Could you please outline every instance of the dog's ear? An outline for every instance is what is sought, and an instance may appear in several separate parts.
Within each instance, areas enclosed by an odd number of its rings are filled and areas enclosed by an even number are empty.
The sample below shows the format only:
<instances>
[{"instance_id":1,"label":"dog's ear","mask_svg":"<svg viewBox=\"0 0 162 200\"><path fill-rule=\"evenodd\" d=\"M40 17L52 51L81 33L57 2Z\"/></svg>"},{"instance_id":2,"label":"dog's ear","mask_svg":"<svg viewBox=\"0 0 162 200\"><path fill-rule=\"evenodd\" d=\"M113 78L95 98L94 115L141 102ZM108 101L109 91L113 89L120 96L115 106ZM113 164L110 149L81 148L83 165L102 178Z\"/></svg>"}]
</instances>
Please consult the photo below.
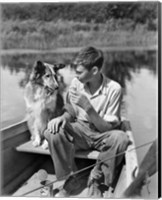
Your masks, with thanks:
<instances>
[{"instance_id":1,"label":"dog's ear","mask_svg":"<svg viewBox=\"0 0 162 200\"><path fill-rule=\"evenodd\" d=\"M39 79L45 72L45 66L42 61L36 61L35 65L34 66L33 71L31 75L30 80L34 80L32 81Z\"/></svg>"},{"instance_id":2,"label":"dog's ear","mask_svg":"<svg viewBox=\"0 0 162 200\"><path fill-rule=\"evenodd\" d=\"M41 73L39 74L45 73L45 66L43 62L41 61L37 61L34 67L34 69L37 73Z\"/></svg>"},{"instance_id":3,"label":"dog's ear","mask_svg":"<svg viewBox=\"0 0 162 200\"><path fill-rule=\"evenodd\" d=\"M67 65L63 64L54 64L54 67L53 68L55 72L56 72L61 69L62 69Z\"/></svg>"}]
</instances>

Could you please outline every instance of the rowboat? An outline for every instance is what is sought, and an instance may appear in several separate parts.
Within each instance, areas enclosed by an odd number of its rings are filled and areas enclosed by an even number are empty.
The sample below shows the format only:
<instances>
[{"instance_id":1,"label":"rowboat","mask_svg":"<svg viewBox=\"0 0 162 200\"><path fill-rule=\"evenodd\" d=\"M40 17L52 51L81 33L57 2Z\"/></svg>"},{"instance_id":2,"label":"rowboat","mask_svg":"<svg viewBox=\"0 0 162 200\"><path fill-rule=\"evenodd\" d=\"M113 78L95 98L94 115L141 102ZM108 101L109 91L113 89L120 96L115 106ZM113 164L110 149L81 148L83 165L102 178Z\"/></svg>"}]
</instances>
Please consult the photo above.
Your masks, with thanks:
<instances>
[{"instance_id":1,"label":"rowboat","mask_svg":"<svg viewBox=\"0 0 162 200\"><path fill-rule=\"evenodd\" d=\"M32 146L30 139L30 132L29 132L26 120L23 121L8 127L1 130L1 196L40 196L41 182L38 178L38 173L40 169L46 170L48 174L48 180L52 181L56 180L55 173L53 167L52 161L50 156L49 149L45 150L40 147L36 148ZM135 149L135 144L129 121L123 120L122 123L121 129L124 130L129 137L130 143L125 152L123 162L121 166L113 189L112 188L105 192L105 197L109 197L116 198L120 197L124 191L132 182L134 178L133 173L138 170L138 166L137 155ZM86 166L94 163L99 153L98 151L78 151L75 155L76 163L79 163L79 166L85 166L81 164L86 162ZM87 189L86 187L75 197L87 197ZM54 190L62 185L64 181L56 181L53 185L53 190Z\"/></svg>"}]
</instances>

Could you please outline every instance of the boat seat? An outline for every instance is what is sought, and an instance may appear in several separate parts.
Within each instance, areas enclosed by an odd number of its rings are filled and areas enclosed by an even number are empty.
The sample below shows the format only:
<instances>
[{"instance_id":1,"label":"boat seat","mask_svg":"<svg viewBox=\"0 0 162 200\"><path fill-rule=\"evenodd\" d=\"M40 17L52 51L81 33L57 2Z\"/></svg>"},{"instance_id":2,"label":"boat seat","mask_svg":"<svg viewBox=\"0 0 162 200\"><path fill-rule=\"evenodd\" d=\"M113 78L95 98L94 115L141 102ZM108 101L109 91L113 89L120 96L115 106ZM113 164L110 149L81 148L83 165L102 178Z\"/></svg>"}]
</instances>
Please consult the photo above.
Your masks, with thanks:
<instances>
[{"instance_id":1,"label":"boat seat","mask_svg":"<svg viewBox=\"0 0 162 200\"><path fill-rule=\"evenodd\" d=\"M31 153L35 154L39 154L50 155L50 153L48 149L44 150L41 146L37 147L35 147L33 146L31 141L29 141L27 142L22 144L16 147L16 150L20 152ZM99 152L95 150L91 151L79 150L81 151L77 151L75 155L76 158L93 159L96 160L99 154Z\"/></svg>"},{"instance_id":2,"label":"boat seat","mask_svg":"<svg viewBox=\"0 0 162 200\"><path fill-rule=\"evenodd\" d=\"M16 150L20 152L24 152L28 153L39 154L50 155L50 153L48 149L44 150L41 146L37 147L35 147L32 145L32 141L27 141L27 142L20 145L16 147ZM91 159L96 160L98 158L99 152L100 151L92 150L84 151L86 150L79 150L81 151L77 151L75 155L76 158ZM126 120L122 120L122 122L120 128L122 130L126 132L126 131L131 130L130 123L130 122Z\"/></svg>"}]
</instances>

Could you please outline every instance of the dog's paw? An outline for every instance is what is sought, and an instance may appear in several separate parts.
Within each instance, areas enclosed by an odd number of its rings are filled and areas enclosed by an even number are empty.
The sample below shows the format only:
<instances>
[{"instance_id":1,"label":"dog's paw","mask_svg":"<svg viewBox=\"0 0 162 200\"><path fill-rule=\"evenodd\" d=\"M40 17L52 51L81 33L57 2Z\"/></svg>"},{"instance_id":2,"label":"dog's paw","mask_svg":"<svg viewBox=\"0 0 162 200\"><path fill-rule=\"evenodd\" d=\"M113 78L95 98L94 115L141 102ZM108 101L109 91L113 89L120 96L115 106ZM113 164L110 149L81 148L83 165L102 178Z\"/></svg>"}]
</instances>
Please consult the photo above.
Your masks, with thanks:
<instances>
[{"instance_id":1,"label":"dog's paw","mask_svg":"<svg viewBox=\"0 0 162 200\"><path fill-rule=\"evenodd\" d=\"M34 140L34 136L31 136L30 139L32 142Z\"/></svg>"},{"instance_id":2,"label":"dog's paw","mask_svg":"<svg viewBox=\"0 0 162 200\"><path fill-rule=\"evenodd\" d=\"M43 149L48 149L48 144L47 140L44 140L41 146Z\"/></svg>"},{"instance_id":3,"label":"dog's paw","mask_svg":"<svg viewBox=\"0 0 162 200\"><path fill-rule=\"evenodd\" d=\"M33 146L36 147L40 146L41 140L34 140L32 143Z\"/></svg>"}]
</instances>

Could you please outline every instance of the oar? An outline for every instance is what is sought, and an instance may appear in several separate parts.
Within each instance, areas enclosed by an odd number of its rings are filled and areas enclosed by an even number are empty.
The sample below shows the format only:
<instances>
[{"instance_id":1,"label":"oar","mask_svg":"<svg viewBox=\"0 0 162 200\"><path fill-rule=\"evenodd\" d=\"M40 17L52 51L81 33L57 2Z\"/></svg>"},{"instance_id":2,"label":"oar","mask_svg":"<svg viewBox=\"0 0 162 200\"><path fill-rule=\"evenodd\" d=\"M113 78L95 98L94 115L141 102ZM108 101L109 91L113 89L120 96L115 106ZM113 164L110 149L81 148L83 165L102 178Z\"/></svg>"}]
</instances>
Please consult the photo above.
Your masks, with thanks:
<instances>
[{"instance_id":1,"label":"oar","mask_svg":"<svg viewBox=\"0 0 162 200\"><path fill-rule=\"evenodd\" d=\"M147 152L142 162L139 167L139 171L136 178L134 180L126 190L124 191L123 196L123 197L127 198L130 197L139 196L141 195L141 191L143 186L147 180L147 177L149 177L156 173L158 166L157 167L158 149L158 143L157 139L156 139L151 146Z\"/></svg>"}]
</instances>

